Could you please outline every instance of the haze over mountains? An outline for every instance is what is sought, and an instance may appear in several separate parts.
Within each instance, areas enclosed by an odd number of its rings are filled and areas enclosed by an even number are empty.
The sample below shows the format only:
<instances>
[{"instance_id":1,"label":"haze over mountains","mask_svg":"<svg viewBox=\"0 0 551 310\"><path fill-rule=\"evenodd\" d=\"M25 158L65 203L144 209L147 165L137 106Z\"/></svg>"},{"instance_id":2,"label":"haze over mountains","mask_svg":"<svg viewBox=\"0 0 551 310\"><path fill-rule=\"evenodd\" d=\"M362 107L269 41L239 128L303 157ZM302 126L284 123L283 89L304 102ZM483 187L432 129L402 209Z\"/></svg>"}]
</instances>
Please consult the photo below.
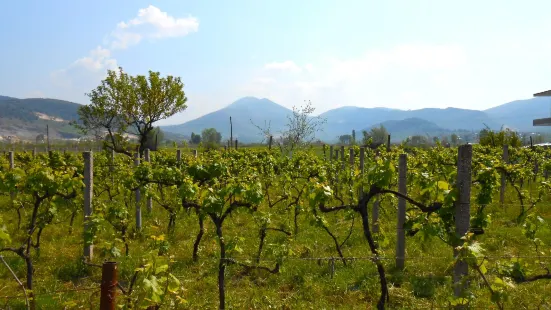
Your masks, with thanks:
<instances>
[{"instance_id":1,"label":"haze over mountains","mask_svg":"<svg viewBox=\"0 0 551 310\"><path fill-rule=\"evenodd\" d=\"M497 130L503 126L521 131L530 131L549 132L545 127L532 127L532 119L550 116L551 98L534 98L515 101L482 111L454 108L439 109L435 108L430 108L415 110L403 110L382 108L341 107L320 114L326 121L322 132L316 135L319 139L329 142L337 140L338 135L349 134L353 129L358 132L376 125L383 124L392 135L394 141L399 141L408 136L417 134L438 136L449 134L459 130L478 131L488 126ZM214 127L226 138L230 135L229 117L232 116L234 137L244 142L258 141L262 139L260 131L255 125L262 127L269 122L272 132L276 134L283 130L287 121L287 116L291 115L292 111L269 100L250 97L244 97L224 108L179 125L162 126L162 130L189 135L193 132L198 133L204 128Z\"/></svg>"},{"instance_id":2,"label":"haze over mountains","mask_svg":"<svg viewBox=\"0 0 551 310\"><path fill-rule=\"evenodd\" d=\"M433 108L414 110L403 110L383 108L340 107L323 113L319 116L326 119L323 129L316 137L327 142L335 142L341 134L350 134L354 128L359 136L361 131L380 124L384 125L391 134L394 141L399 141L414 134L437 136L448 135L459 130L477 131L487 126L493 129L498 129L503 126L522 131L550 132L544 127L532 127L532 119L550 116L551 98L534 98L515 101L482 111L454 108L439 109ZM291 110L267 99L261 99L253 97L244 97L224 108L179 125L160 126L171 137L188 138L192 132L199 133L206 128L214 128L222 133L223 139L229 138L230 132L229 118L232 117L234 137L245 143L262 141L262 137L258 127L265 128L269 127L275 136L284 129L288 117L292 114ZM49 124L53 135L59 138L66 138L78 136L76 132L68 123L78 118L77 112L79 104L61 100L42 98L19 99L0 95L0 136L14 135L28 139L44 132L45 125Z\"/></svg>"}]
</instances>

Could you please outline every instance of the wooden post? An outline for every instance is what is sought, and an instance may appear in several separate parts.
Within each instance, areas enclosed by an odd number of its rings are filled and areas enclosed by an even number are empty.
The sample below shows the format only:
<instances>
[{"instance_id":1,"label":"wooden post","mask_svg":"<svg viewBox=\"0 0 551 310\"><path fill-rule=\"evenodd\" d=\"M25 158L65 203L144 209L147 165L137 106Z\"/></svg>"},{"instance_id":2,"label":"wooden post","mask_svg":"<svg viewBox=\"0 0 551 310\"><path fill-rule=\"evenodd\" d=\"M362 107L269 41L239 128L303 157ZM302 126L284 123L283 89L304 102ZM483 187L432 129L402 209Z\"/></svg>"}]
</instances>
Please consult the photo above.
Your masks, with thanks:
<instances>
[{"instance_id":1,"label":"wooden post","mask_svg":"<svg viewBox=\"0 0 551 310\"><path fill-rule=\"evenodd\" d=\"M136 226L136 230L141 230L142 226L142 222L141 207L140 202L141 198L141 194L140 189L136 189L135 192L135 204L136 202L135 209L135 214L136 218L135 220ZM135 153L134 158L134 166L139 166L140 162L140 155L139 153Z\"/></svg>"},{"instance_id":2,"label":"wooden post","mask_svg":"<svg viewBox=\"0 0 551 310\"><path fill-rule=\"evenodd\" d=\"M388 153L390 151L390 147L391 143L390 144L391 139L391 135L389 134L388 133L387 140L386 149Z\"/></svg>"},{"instance_id":3,"label":"wooden post","mask_svg":"<svg viewBox=\"0 0 551 310\"><path fill-rule=\"evenodd\" d=\"M9 161L10 169L14 169L14 151L9 151Z\"/></svg>"},{"instance_id":4,"label":"wooden post","mask_svg":"<svg viewBox=\"0 0 551 310\"><path fill-rule=\"evenodd\" d=\"M147 147L144 151L144 158L145 162L149 163L151 162L150 153L150 149L148 148ZM147 210L149 213L152 212L152 206L153 202L151 197L148 197L146 202Z\"/></svg>"},{"instance_id":5,"label":"wooden post","mask_svg":"<svg viewBox=\"0 0 551 310\"><path fill-rule=\"evenodd\" d=\"M501 176L500 196L500 203L503 207L505 195L506 189L506 175L502 171ZM503 152L502 159L504 164L507 164L508 162L508 145L503 145Z\"/></svg>"},{"instance_id":6,"label":"wooden post","mask_svg":"<svg viewBox=\"0 0 551 310\"><path fill-rule=\"evenodd\" d=\"M455 209L455 215L456 235L458 239L462 237L470 230L470 205L471 183L471 177L472 145L467 144L459 147L458 152L457 180L458 194L458 198ZM456 297L460 297L468 285L465 283L461 283L463 277L468 275L468 264L463 261L457 261L454 267L454 293ZM461 246L463 242L461 239L456 246ZM454 248L454 255L457 255L457 251Z\"/></svg>"},{"instance_id":7,"label":"wooden post","mask_svg":"<svg viewBox=\"0 0 551 310\"><path fill-rule=\"evenodd\" d=\"M85 186L84 193L84 235L88 232L90 228L90 218L93 212L92 206L93 194L93 152L83 152L84 164L84 182ZM85 242L84 247L84 256L90 260L93 258L93 246L91 243Z\"/></svg>"},{"instance_id":8,"label":"wooden post","mask_svg":"<svg viewBox=\"0 0 551 310\"><path fill-rule=\"evenodd\" d=\"M269 140L269 150L271 150L272 146L273 138L274 137L270 135Z\"/></svg>"},{"instance_id":9,"label":"wooden post","mask_svg":"<svg viewBox=\"0 0 551 310\"><path fill-rule=\"evenodd\" d=\"M176 159L178 163L180 163L182 159L182 153L180 149L177 149L176 154Z\"/></svg>"},{"instance_id":10,"label":"wooden post","mask_svg":"<svg viewBox=\"0 0 551 310\"><path fill-rule=\"evenodd\" d=\"M333 160L333 155L334 151L333 146L332 144L329 149L330 162L331 161Z\"/></svg>"},{"instance_id":11,"label":"wooden post","mask_svg":"<svg viewBox=\"0 0 551 310\"><path fill-rule=\"evenodd\" d=\"M345 168L345 147L343 146L341 146L340 151L341 160L342 166L343 171Z\"/></svg>"},{"instance_id":12,"label":"wooden post","mask_svg":"<svg viewBox=\"0 0 551 310\"><path fill-rule=\"evenodd\" d=\"M237 151L238 147L238 141L239 140L235 139L235 148Z\"/></svg>"},{"instance_id":13,"label":"wooden post","mask_svg":"<svg viewBox=\"0 0 551 310\"><path fill-rule=\"evenodd\" d=\"M118 278L118 271L116 262L104 262L102 266L101 294L100 297L100 305L99 309L104 310L116 310L116 301Z\"/></svg>"},{"instance_id":14,"label":"wooden post","mask_svg":"<svg viewBox=\"0 0 551 310\"><path fill-rule=\"evenodd\" d=\"M354 150L355 149L351 148L349 150L349 161L350 167L352 171L353 174L354 168L354 164L355 160L354 155Z\"/></svg>"},{"instance_id":15,"label":"wooden post","mask_svg":"<svg viewBox=\"0 0 551 310\"><path fill-rule=\"evenodd\" d=\"M193 155L196 159L198 155L198 153L197 149L194 149L193 151Z\"/></svg>"},{"instance_id":16,"label":"wooden post","mask_svg":"<svg viewBox=\"0 0 551 310\"><path fill-rule=\"evenodd\" d=\"M405 233L404 226L406 218L406 201L402 198L398 198L397 228L396 260L396 268L399 270L403 270L405 266ZM399 159L399 167L398 190L402 195L407 195L407 154L400 154Z\"/></svg>"},{"instance_id":17,"label":"wooden post","mask_svg":"<svg viewBox=\"0 0 551 310\"><path fill-rule=\"evenodd\" d=\"M13 170L15 168L14 161L14 151L9 151L9 166L10 170ZM10 195L10 197L12 201L12 204L15 197L15 192L11 192Z\"/></svg>"},{"instance_id":18,"label":"wooden post","mask_svg":"<svg viewBox=\"0 0 551 310\"><path fill-rule=\"evenodd\" d=\"M35 146L32 151L32 156L33 158L37 156L36 155L37 150Z\"/></svg>"}]
</instances>

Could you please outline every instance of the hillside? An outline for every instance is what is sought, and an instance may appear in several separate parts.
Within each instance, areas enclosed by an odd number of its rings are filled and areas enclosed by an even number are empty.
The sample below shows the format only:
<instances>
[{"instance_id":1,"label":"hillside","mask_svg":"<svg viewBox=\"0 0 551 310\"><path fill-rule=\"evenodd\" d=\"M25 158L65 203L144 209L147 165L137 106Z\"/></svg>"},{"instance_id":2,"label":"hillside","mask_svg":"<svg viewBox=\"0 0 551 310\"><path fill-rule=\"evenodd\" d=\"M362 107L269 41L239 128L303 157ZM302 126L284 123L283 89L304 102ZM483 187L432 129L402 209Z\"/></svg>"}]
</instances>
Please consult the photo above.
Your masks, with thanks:
<instances>
[{"instance_id":1,"label":"hillside","mask_svg":"<svg viewBox=\"0 0 551 310\"><path fill-rule=\"evenodd\" d=\"M525 131L549 131L549 128L543 127L536 127L532 126L532 120L535 119L549 117L551 116L551 98L539 97L529 99L513 101L484 111L487 114L497 123L516 130Z\"/></svg>"},{"instance_id":2,"label":"hillside","mask_svg":"<svg viewBox=\"0 0 551 310\"><path fill-rule=\"evenodd\" d=\"M49 125L51 138L69 138L78 136L74 128L68 122L78 119L77 109L80 105L75 103L61 100L42 98L19 99L5 96L0 96L0 135L1 136L13 135L26 139L34 139L37 135L46 133L46 125Z\"/></svg>"},{"instance_id":3,"label":"hillside","mask_svg":"<svg viewBox=\"0 0 551 310\"><path fill-rule=\"evenodd\" d=\"M455 132L458 133L463 130L456 130L444 129L432 122L418 118L409 118L402 120L391 120L376 124L374 126L384 126L391 135L392 142L400 142L410 136L416 135L429 136L435 136L439 137L444 136L448 136ZM369 131L373 126L364 129Z\"/></svg>"},{"instance_id":4,"label":"hillside","mask_svg":"<svg viewBox=\"0 0 551 310\"><path fill-rule=\"evenodd\" d=\"M533 98L531 99L514 101L483 111L453 108L440 109L432 108L413 110L403 110L384 108L341 107L324 112L320 116L326 119L323 130L317 134L317 138L329 142L336 141L338 136L350 133L354 128L357 132L381 123L391 132L394 140L416 134L439 135L459 130L478 131L487 125L493 129L498 129L503 126L526 132L550 132L551 128L531 126L533 119L551 116L551 98ZM269 100L252 97L244 97L221 109L180 125L162 126L168 140L180 140L194 133L200 133L203 129L213 127L222 133L224 141L230 137L229 117L232 116L234 137L245 143L262 141L260 131L255 124L263 128L270 123L271 131L276 137L284 128L291 110ZM52 138L68 138L77 136L76 131L68 122L78 119L77 111L80 104L61 100L42 98L19 99L0 95L0 136L14 135L27 139L33 139L39 134L45 133L46 124L50 125Z\"/></svg>"},{"instance_id":5,"label":"hillside","mask_svg":"<svg viewBox=\"0 0 551 310\"><path fill-rule=\"evenodd\" d=\"M440 109L434 108L430 108L415 110L403 110L379 108L342 107L322 113L321 116L327 119L323 136L324 139L331 139L343 133L348 133L353 129L358 130L371 127L374 125L390 120L396 121L408 119L421 119L430 122L443 129L448 130L455 130L459 129L472 130L479 130L484 128L484 124L496 129L500 126L485 113L481 111L453 108Z\"/></svg>"},{"instance_id":6,"label":"hillside","mask_svg":"<svg viewBox=\"0 0 551 310\"><path fill-rule=\"evenodd\" d=\"M292 111L267 99L261 99L253 97L244 97L224 108L180 125L165 126L161 126L162 130L190 136L192 132L199 133L206 128L214 128L222 134L224 141L230 137L230 125L229 118L232 117L233 129L233 137L245 143L254 142L262 140L259 129L254 124L263 127L269 123L273 134L280 132L287 121L287 117Z\"/></svg>"}]
</instances>

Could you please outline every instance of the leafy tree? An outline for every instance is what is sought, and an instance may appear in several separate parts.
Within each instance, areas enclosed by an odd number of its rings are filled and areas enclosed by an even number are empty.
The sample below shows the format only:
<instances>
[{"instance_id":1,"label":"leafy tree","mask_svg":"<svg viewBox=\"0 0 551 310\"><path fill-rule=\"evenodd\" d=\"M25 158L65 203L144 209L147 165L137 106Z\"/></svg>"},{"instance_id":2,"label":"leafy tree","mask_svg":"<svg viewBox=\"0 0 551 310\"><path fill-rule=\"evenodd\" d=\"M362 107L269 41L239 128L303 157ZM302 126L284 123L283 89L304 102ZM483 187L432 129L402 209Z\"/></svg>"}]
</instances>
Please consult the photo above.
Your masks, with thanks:
<instances>
[{"instance_id":1,"label":"leafy tree","mask_svg":"<svg viewBox=\"0 0 551 310\"><path fill-rule=\"evenodd\" d=\"M458 135L454 133L455 134L452 134L450 138L451 139L451 143L454 147L455 146L458 144Z\"/></svg>"},{"instance_id":2,"label":"leafy tree","mask_svg":"<svg viewBox=\"0 0 551 310\"><path fill-rule=\"evenodd\" d=\"M201 139L203 143L207 145L207 147L212 146L219 145L221 142L222 137L220 132L216 131L216 129L214 128L207 128L202 131L201 135Z\"/></svg>"},{"instance_id":3,"label":"leafy tree","mask_svg":"<svg viewBox=\"0 0 551 310\"><path fill-rule=\"evenodd\" d=\"M351 144L353 140L352 136L350 135L341 135L340 137L339 135L339 140L341 144Z\"/></svg>"},{"instance_id":4,"label":"leafy tree","mask_svg":"<svg viewBox=\"0 0 551 310\"><path fill-rule=\"evenodd\" d=\"M405 141L405 143L411 146L427 146L429 141L428 140L426 136L420 135L413 135L415 136L408 137Z\"/></svg>"},{"instance_id":5,"label":"leafy tree","mask_svg":"<svg viewBox=\"0 0 551 310\"><path fill-rule=\"evenodd\" d=\"M196 134L192 132L191 135L190 143L193 144L197 144L201 143L201 135L197 134Z\"/></svg>"},{"instance_id":6,"label":"leafy tree","mask_svg":"<svg viewBox=\"0 0 551 310\"><path fill-rule=\"evenodd\" d=\"M75 125L84 132L92 132L99 136L107 136L106 147L127 155L131 156L132 154L128 140L128 134L137 136L140 154L146 149L147 138L157 121L167 118L186 109L186 97L183 89L184 85L179 77L167 76L162 78L159 72L150 71L148 76L141 75L131 76L120 67L118 71L108 69L108 74L98 87L86 95L90 98L91 104L80 107L78 112L81 123Z\"/></svg>"},{"instance_id":7,"label":"leafy tree","mask_svg":"<svg viewBox=\"0 0 551 310\"><path fill-rule=\"evenodd\" d=\"M380 127L372 127L369 132L365 130L361 133L363 133L363 144L369 144L369 140L371 139L371 142L375 144L384 144L386 141L389 133L383 125L378 126Z\"/></svg>"},{"instance_id":8,"label":"leafy tree","mask_svg":"<svg viewBox=\"0 0 551 310\"><path fill-rule=\"evenodd\" d=\"M513 147L518 147L522 145L522 143L518 133L511 130L507 128L505 129L502 128L499 132L496 132L487 127L481 130L479 134L480 140L480 145L486 146L499 147L505 145L509 145Z\"/></svg>"}]
</instances>

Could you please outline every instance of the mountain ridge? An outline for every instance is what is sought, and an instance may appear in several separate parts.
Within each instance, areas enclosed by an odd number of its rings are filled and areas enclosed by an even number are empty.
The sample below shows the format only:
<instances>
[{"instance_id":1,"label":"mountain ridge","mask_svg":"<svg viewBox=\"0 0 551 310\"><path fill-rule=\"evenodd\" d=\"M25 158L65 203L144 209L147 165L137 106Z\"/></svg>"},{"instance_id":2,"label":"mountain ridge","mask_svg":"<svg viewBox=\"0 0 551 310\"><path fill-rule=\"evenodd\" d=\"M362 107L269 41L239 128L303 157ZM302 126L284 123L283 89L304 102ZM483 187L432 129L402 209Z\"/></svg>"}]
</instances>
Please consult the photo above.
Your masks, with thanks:
<instances>
[{"instance_id":1,"label":"mountain ridge","mask_svg":"<svg viewBox=\"0 0 551 310\"><path fill-rule=\"evenodd\" d=\"M379 124L386 124L392 128L399 120L399 129L394 129L393 137L397 139L403 135L426 134L420 129L438 134L461 130L478 131L486 126L498 130L503 126L521 131L550 131L545 128L532 126L532 119L545 117L551 114L551 98L533 98L513 101L498 106L483 110L464 109L452 107L442 108L427 108L412 110L404 110L382 107L368 108L352 106L339 107L322 113L319 116L327 120L317 138L329 142L337 141L339 135L348 134L353 130L360 131ZM224 140L230 137L230 115L232 118L234 139L244 142L260 142L263 138L261 130L269 127L274 136L285 129L288 118L293 111L267 98L248 96L239 99L218 110L181 124L160 126L166 133L175 133L174 137L189 137L191 132L199 133L206 128L214 128L221 132ZM0 135L19 135L26 138L31 138L44 131L45 125L49 124L55 134L61 137L75 136L76 132L68 123L79 118L77 111L80 104L62 100L45 98L31 98L21 99L0 95ZM411 124L409 129L403 129L407 124Z\"/></svg>"}]
</instances>

